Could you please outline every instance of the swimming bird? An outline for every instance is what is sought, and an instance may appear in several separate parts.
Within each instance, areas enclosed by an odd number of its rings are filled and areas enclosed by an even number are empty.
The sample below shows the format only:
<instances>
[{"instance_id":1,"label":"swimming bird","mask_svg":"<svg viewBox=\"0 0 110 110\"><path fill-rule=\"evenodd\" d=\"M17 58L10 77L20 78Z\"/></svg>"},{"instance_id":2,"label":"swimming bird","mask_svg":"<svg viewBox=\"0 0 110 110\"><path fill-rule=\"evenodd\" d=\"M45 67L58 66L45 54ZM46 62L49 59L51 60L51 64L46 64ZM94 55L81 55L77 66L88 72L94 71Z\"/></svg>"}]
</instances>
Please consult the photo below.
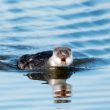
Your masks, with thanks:
<instances>
[{"instance_id":1,"label":"swimming bird","mask_svg":"<svg viewBox=\"0 0 110 110\"><path fill-rule=\"evenodd\" d=\"M51 67L49 66L56 67L63 67L71 65L73 62L73 57L72 50L68 47L57 47L52 51L47 51L41 52L34 54L28 54L24 55L21 57L20 58L18 61L17 65L19 69L32 70L36 69L40 67L44 67L48 66Z\"/></svg>"}]
</instances>

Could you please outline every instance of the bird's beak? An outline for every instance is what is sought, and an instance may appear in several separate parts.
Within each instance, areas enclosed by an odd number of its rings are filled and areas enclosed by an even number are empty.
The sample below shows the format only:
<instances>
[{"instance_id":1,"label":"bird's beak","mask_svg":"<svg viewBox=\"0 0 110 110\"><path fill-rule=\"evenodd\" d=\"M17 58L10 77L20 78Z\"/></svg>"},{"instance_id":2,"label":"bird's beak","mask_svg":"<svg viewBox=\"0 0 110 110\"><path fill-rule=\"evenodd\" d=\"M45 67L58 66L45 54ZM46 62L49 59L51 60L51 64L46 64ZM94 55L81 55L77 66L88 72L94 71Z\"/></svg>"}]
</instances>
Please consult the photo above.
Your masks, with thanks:
<instances>
[{"instance_id":1,"label":"bird's beak","mask_svg":"<svg viewBox=\"0 0 110 110\"><path fill-rule=\"evenodd\" d=\"M62 65L66 65L66 62L62 62L61 61Z\"/></svg>"},{"instance_id":2,"label":"bird's beak","mask_svg":"<svg viewBox=\"0 0 110 110\"><path fill-rule=\"evenodd\" d=\"M66 64L66 58L61 58L61 62L63 66L64 65Z\"/></svg>"}]
</instances>

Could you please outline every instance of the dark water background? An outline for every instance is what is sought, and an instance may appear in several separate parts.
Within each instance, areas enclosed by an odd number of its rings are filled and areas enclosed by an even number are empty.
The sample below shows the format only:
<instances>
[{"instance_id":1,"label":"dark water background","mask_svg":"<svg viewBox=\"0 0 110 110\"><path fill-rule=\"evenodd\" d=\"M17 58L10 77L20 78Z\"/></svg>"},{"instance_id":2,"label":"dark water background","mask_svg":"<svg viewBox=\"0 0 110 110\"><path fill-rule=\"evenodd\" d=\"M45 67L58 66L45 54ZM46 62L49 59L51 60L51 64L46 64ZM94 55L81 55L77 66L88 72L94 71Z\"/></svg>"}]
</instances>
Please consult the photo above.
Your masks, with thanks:
<instances>
[{"instance_id":1,"label":"dark water background","mask_svg":"<svg viewBox=\"0 0 110 110\"><path fill-rule=\"evenodd\" d=\"M0 110L59 110L57 109L68 110L110 110L110 0L48 0L0 0ZM54 103L52 88L48 85L41 84L43 81L31 80L24 76L25 72L21 72L12 67L16 64L16 59L20 57L21 55L29 53L35 53L41 51L53 49L55 47L60 45L67 46L73 49L74 54L74 58L96 58L97 60L91 63L81 65L81 67L86 68L90 68L91 70L80 71L70 77L67 82L71 84L73 90L72 97L68 98L72 102L58 104Z\"/></svg>"}]
</instances>

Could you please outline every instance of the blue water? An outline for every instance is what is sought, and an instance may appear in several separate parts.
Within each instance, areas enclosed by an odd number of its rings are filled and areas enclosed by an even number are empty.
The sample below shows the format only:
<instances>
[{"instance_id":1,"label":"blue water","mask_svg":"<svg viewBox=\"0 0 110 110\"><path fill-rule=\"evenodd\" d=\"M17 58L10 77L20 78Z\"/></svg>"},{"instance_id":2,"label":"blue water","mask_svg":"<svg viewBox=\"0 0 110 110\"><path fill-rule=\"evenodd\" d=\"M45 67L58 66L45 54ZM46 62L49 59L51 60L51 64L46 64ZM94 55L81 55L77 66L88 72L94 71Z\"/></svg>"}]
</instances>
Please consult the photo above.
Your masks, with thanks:
<instances>
[{"instance_id":1,"label":"blue water","mask_svg":"<svg viewBox=\"0 0 110 110\"><path fill-rule=\"evenodd\" d=\"M57 109L68 110L110 110L110 48L110 0L63 0L0 0L0 110L59 110ZM98 59L94 62L80 65L84 68L88 68L91 70L79 71L68 79L67 82L72 85L72 96L66 99L71 101L68 103L58 103L60 104L54 102L53 92L51 86L47 84L42 84L42 81L35 80L31 80L25 76L26 72L21 72L15 69L8 67L16 64L16 59L23 55L28 53L30 54L52 49L58 46L68 46L72 48L75 59L90 58L94 58ZM9 64L8 66L3 64Z\"/></svg>"}]
</instances>

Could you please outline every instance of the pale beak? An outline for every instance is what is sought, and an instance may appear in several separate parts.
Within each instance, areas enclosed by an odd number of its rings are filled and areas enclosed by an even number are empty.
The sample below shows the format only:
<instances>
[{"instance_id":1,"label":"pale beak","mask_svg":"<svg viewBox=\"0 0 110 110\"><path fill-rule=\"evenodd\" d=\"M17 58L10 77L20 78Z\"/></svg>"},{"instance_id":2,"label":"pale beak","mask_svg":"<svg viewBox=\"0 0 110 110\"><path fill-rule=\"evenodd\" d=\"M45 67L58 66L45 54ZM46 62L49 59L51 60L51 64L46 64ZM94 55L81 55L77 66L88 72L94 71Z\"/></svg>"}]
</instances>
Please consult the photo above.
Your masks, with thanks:
<instances>
[{"instance_id":1,"label":"pale beak","mask_svg":"<svg viewBox=\"0 0 110 110\"><path fill-rule=\"evenodd\" d=\"M61 62L63 66L64 65L66 64L66 59L65 58L61 58Z\"/></svg>"}]
</instances>

